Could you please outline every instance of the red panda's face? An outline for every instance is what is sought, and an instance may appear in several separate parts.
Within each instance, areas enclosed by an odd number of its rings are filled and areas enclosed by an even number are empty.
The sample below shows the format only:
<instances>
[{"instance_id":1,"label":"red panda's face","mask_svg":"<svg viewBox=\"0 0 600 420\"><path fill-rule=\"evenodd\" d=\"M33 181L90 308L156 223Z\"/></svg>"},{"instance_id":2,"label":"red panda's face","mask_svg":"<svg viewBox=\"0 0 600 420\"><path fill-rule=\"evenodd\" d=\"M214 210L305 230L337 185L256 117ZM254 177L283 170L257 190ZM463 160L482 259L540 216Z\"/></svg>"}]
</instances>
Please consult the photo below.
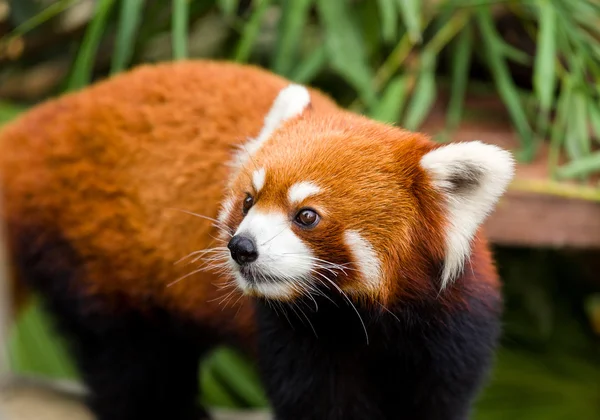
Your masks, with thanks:
<instances>
[{"instance_id":1,"label":"red panda's face","mask_svg":"<svg viewBox=\"0 0 600 420\"><path fill-rule=\"evenodd\" d=\"M265 122L265 127L258 137L243 146L234 165L234 173L218 219L228 232L224 237L230 252L228 265L239 288L248 294L279 300L290 300L299 296L342 292L348 295L378 301L409 287L409 283L438 263L446 262L440 282L448 281L460 265L455 259L466 256L464 237L482 217L474 200L485 204L495 197L496 191L485 191L486 171L477 160L481 149L453 150L443 153L422 136L372 122L358 116L344 113L323 115L306 108L309 100L305 90L293 86L288 88L288 103L278 103L286 91L282 91ZM457 231L452 230L452 204L457 202L462 205L455 211L464 219Z\"/></svg>"}]
</instances>

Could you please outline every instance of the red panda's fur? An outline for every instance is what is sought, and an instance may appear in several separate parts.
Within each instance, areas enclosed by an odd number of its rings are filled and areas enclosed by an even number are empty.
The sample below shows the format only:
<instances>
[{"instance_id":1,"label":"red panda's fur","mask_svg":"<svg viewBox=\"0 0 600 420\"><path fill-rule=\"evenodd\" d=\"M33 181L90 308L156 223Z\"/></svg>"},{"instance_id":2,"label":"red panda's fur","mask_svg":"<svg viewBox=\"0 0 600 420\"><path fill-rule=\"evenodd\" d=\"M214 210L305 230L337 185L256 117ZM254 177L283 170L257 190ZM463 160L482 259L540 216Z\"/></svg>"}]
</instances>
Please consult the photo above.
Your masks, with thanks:
<instances>
[{"instance_id":1,"label":"red panda's fur","mask_svg":"<svg viewBox=\"0 0 600 420\"><path fill-rule=\"evenodd\" d=\"M190 265L175 263L190 252L211 247L212 222L181 212L188 211L215 218L226 186L229 161L237 146L257 134L276 95L289 82L258 68L206 61L144 66L91 87L44 103L3 128L0 134L0 168L4 185L5 218L10 245L18 242L22 227L49 227L60 232L85 262L86 282L79 285L88 295L124 295L129 305L144 306L148 296L164 307L220 329L228 328L248 341L253 329L249 305L241 299L236 306L223 306L218 303L227 293L215 285L223 281L209 272L167 286L194 269ZM317 110L336 109L335 103L318 91L312 90L312 106ZM22 283L16 283L19 301L23 299Z\"/></svg>"},{"instance_id":2,"label":"red panda's fur","mask_svg":"<svg viewBox=\"0 0 600 420\"><path fill-rule=\"evenodd\" d=\"M4 214L14 279L19 279L13 288L22 302L26 268L19 265L28 249L43 249L58 238L69 245L78 262L77 284L69 284L68 294L101 299L104 305L88 309L101 315L133 309L142 313L151 305L229 337L243 349L253 354L256 344L255 309L248 297L228 299L231 290L223 287L224 278L209 270L183 278L196 268L179 260L192 252L219 245L219 231L207 218L217 217L222 199L233 191L240 199L244 194L240 179L252 176L252 168L244 167L238 181L229 185L230 163L237 147L258 134L276 96L290 82L259 68L212 61L192 61L145 66L35 107L0 131L0 178L3 182ZM431 281L431 260L443 262L445 220L440 192L433 188L420 164L422 156L439 147L422 134L400 131L341 109L325 95L311 88L309 110L285 127L295 174L302 181L303 171L328 173L332 156L342 162L352 162L341 178L332 178L330 192L323 195L331 208L346 216L348 226L331 227L327 241L341 241L340 232L360 220L367 240L377 249L386 249L381 261L384 277L380 288L357 296L390 308L404 301L434 300L450 312L469 305L471 296L499 296L499 283L486 240L478 230L466 268L457 282L440 293L439 284ZM391 196L361 187L361 174L374 165L384 172L398 174L396 185L382 174L382 190L397 192ZM285 184L288 171L261 149L254 158L269 167L267 176ZM286 199L282 192L265 191L258 206L278 205ZM304 162L294 152L294 147L314 147L317 158ZM333 259L348 260L346 255L331 255L332 250L345 250L342 242L315 251ZM43 256L46 270L63 266L60 255L51 252ZM327 125L328 141L305 143L301 139L320 135ZM379 218L372 208L387 209L389 217ZM242 215L239 211L227 222L238 225ZM344 148L351 132L353 146L350 153ZM343 281L359 284L351 275ZM371 178L368 185L377 184L377 179Z\"/></svg>"}]
</instances>

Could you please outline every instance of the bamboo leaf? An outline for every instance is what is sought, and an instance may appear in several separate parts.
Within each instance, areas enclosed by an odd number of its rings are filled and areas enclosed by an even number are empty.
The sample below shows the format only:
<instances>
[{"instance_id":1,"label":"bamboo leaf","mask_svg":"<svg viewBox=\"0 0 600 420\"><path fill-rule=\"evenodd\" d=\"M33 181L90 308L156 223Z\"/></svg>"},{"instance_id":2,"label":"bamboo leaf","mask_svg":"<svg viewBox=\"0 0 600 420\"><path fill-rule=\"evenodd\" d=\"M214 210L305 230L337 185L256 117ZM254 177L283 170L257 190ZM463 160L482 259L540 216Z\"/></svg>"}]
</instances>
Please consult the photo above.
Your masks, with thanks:
<instances>
[{"instance_id":1,"label":"bamboo leaf","mask_svg":"<svg viewBox=\"0 0 600 420\"><path fill-rule=\"evenodd\" d=\"M569 76L562 81L561 92L558 100L557 107L556 118L551 131L551 139L549 155L549 162L553 175L556 175L557 168L561 149L564 141L567 124L568 111L571 105L572 89L572 83Z\"/></svg>"},{"instance_id":2,"label":"bamboo leaf","mask_svg":"<svg viewBox=\"0 0 600 420\"><path fill-rule=\"evenodd\" d=\"M384 40L388 42L392 41L397 37L398 27L398 14L396 8L395 0L378 0L378 8L381 22L382 26L382 35Z\"/></svg>"},{"instance_id":3,"label":"bamboo leaf","mask_svg":"<svg viewBox=\"0 0 600 420\"><path fill-rule=\"evenodd\" d=\"M74 90L79 89L87 85L91 80L95 55L103 35L109 15L115 2L114 0L99 0L96 7L94 16L86 31L74 64L72 73L67 86L67 90Z\"/></svg>"},{"instance_id":4,"label":"bamboo leaf","mask_svg":"<svg viewBox=\"0 0 600 420\"><path fill-rule=\"evenodd\" d=\"M404 22L407 28L410 39L413 44L417 43L421 41L421 0L397 0Z\"/></svg>"},{"instance_id":5,"label":"bamboo leaf","mask_svg":"<svg viewBox=\"0 0 600 420\"><path fill-rule=\"evenodd\" d=\"M500 50L505 57L510 60L514 62L525 66L529 66L532 64L532 60L531 56L527 53L513 46L506 42L502 39L499 39Z\"/></svg>"},{"instance_id":6,"label":"bamboo leaf","mask_svg":"<svg viewBox=\"0 0 600 420\"><path fill-rule=\"evenodd\" d=\"M187 42L188 32L189 10L189 5L188 0L173 0L172 29L172 39L173 59L178 60L185 59L187 56Z\"/></svg>"},{"instance_id":7,"label":"bamboo leaf","mask_svg":"<svg viewBox=\"0 0 600 420\"><path fill-rule=\"evenodd\" d=\"M10 38L22 36L44 23L50 20L72 6L80 0L59 0L50 5L40 12L32 16L17 26L7 37L6 42ZM3 38L2 41L6 41Z\"/></svg>"},{"instance_id":8,"label":"bamboo leaf","mask_svg":"<svg viewBox=\"0 0 600 420\"><path fill-rule=\"evenodd\" d=\"M46 315L38 298L36 296L18 318L10 334L9 351L12 370L19 373L33 373L54 378L77 378L78 374L69 355L64 342L53 330L51 320Z\"/></svg>"},{"instance_id":9,"label":"bamboo leaf","mask_svg":"<svg viewBox=\"0 0 600 420\"><path fill-rule=\"evenodd\" d=\"M237 5L237 0L218 0L218 5L222 12L225 17L230 18L235 14Z\"/></svg>"},{"instance_id":10,"label":"bamboo leaf","mask_svg":"<svg viewBox=\"0 0 600 420\"><path fill-rule=\"evenodd\" d=\"M234 55L234 60L238 62L247 62L252 50L252 48L259 34L261 24L263 16L271 2L271 0L259 0L249 20L245 25L240 39L237 45Z\"/></svg>"},{"instance_id":11,"label":"bamboo leaf","mask_svg":"<svg viewBox=\"0 0 600 420\"><path fill-rule=\"evenodd\" d=\"M594 134L597 141L600 141L600 109L595 102L590 100L588 103L588 111L590 119L590 123L591 123Z\"/></svg>"},{"instance_id":12,"label":"bamboo leaf","mask_svg":"<svg viewBox=\"0 0 600 420\"><path fill-rule=\"evenodd\" d=\"M535 149L533 134L527 118L516 87L512 79L506 62L503 56L499 36L495 30L490 10L481 7L477 13L489 68L500 95L507 108L513 122L521 138L523 146L522 152L520 157L526 161L530 161L534 157Z\"/></svg>"},{"instance_id":13,"label":"bamboo leaf","mask_svg":"<svg viewBox=\"0 0 600 420\"><path fill-rule=\"evenodd\" d=\"M114 74L123 71L128 65L132 56L136 39L135 39L144 5L144 0L126 0L121 2L121 9L116 40L115 50L111 66L111 73Z\"/></svg>"},{"instance_id":14,"label":"bamboo leaf","mask_svg":"<svg viewBox=\"0 0 600 420\"><path fill-rule=\"evenodd\" d=\"M404 121L404 126L409 130L417 130L428 115L429 112L435 101L437 92L436 89L435 68L436 58L434 54L424 54L422 57L422 65L419 71L419 76L417 80L413 96L412 97Z\"/></svg>"},{"instance_id":15,"label":"bamboo leaf","mask_svg":"<svg viewBox=\"0 0 600 420\"><path fill-rule=\"evenodd\" d=\"M216 375L218 367L218 362L217 361L219 350L218 350L202 363L200 369L199 376L202 392L201 402L207 406L229 407L233 408L238 406L239 402L234 398L223 383L219 379Z\"/></svg>"},{"instance_id":16,"label":"bamboo leaf","mask_svg":"<svg viewBox=\"0 0 600 420\"><path fill-rule=\"evenodd\" d=\"M262 389L257 375L244 360L235 352L229 349L225 348L215 354L215 372L217 376L221 376L234 391L245 399L248 405L253 406L267 406L267 400Z\"/></svg>"},{"instance_id":17,"label":"bamboo leaf","mask_svg":"<svg viewBox=\"0 0 600 420\"><path fill-rule=\"evenodd\" d=\"M283 0L282 15L279 25L278 32L278 36L273 59L272 69L277 73L288 76L294 63L294 59L308 16L312 0Z\"/></svg>"},{"instance_id":18,"label":"bamboo leaf","mask_svg":"<svg viewBox=\"0 0 600 420\"><path fill-rule=\"evenodd\" d=\"M370 106L375 102L375 95L372 87L373 73L367 62L364 44L360 32L357 31L353 21L352 9L344 2L338 1L317 1L319 15L322 20L326 36L325 43L332 66L336 72L355 88L363 101Z\"/></svg>"},{"instance_id":19,"label":"bamboo leaf","mask_svg":"<svg viewBox=\"0 0 600 420\"><path fill-rule=\"evenodd\" d=\"M557 176L560 178L574 178L588 175L593 172L600 171L600 152L597 152L583 158L575 160L564 166L560 168L557 172Z\"/></svg>"},{"instance_id":20,"label":"bamboo leaf","mask_svg":"<svg viewBox=\"0 0 600 420\"><path fill-rule=\"evenodd\" d=\"M201 402L204 406L217 407L237 408L239 405L238 401L232 397L226 386L221 383L215 376L212 370L205 365L199 372L200 388L202 391Z\"/></svg>"},{"instance_id":21,"label":"bamboo leaf","mask_svg":"<svg viewBox=\"0 0 600 420\"><path fill-rule=\"evenodd\" d=\"M290 79L298 83L308 83L314 79L314 78L327 63L327 51L325 46L321 46L313 51L308 57L299 63L290 77Z\"/></svg>"},{"instance_id":22,"label":"bamboo leaf","mask_svg":"<svg viewBox=\"0 0 600 420\"><path fill-rule=\"evenodd\" d=\"M540 101L541 108L546 112L551 108L556 79L556 16L551 3L547 0L541 0L539 6L540 10L538 40L538 50L535 58L534 73L534 85L535 91Z\"/></svg>"},{"instance_id":23,"label":"bamboo leaf","mask_svg":"<svg viewBox=\"0 0 600 420\"><path fill-rule=\"evenodd\" d=\"M533 83L536 96L538 97L541 110L538 121L538 128L541 132L541 136L545 136L549 122L549 113L552 107L553 99L556 83L556 16L553 5L547 0L540 0L538 6L540 10L538 38L538 50L535 57Z\"/></svg>"},{"instance_id":24,"label":"bamboo leaf","mask_svg":"<svg viewBox=\"0 0 600 420\"><path fill-rule=\"evenodd\" d=\"M455 43L452 53L453 57L450 94L447 116L447 127L454 130L459 124L462 118L465 94L468 82L471 56L471 52L473 47L473 33L471 28L467 26L459 35Z\"/></svg>"},{"instance_id":25,"label":"bamboo leaf","mask_svg":"<svg viewBox=\"0 0 600 420\"><path fill-rule=\"evenodd\" d=\"M394 77L385 90L381 98L370 111L369 116L374 119L384 122L393 123L397 121L406 102L408 90L408 76L404 75Z\"/></svg>"},{"instance_id":26,"label":"bamboo leaf","mask_svg":"<svg viewBox=\"0 0 600 420\"><path fill-rule=\"evenodd\" d=\"M21 113L26 109L19 106L14 105L11 103L0 101L0 128L4 124L14 119Z\"/></svg>"},{"instance_id":27,"label":"bamboo leaf","mask_svg":"<svg viewBox=\"0 0 600 420\"><path fill-rule=\"evenodd\" d=\"M576 91L573 95L571 105L567 112L569 116L567 120L567 136L566 149L571 159L580 158L590 153L589 133L587 123L587 109L585 96L581 91Z\"/></svg>"}]
</instances>

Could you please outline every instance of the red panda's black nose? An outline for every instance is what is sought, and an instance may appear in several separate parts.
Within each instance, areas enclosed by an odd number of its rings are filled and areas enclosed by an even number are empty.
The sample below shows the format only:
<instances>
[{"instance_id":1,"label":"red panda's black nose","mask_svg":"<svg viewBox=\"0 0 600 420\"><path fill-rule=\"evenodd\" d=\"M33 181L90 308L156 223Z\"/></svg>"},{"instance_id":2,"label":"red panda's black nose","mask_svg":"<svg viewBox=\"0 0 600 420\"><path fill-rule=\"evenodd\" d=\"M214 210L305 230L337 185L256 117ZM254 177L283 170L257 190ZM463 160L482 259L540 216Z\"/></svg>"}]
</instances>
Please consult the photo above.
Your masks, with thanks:
<instances>
[{"instance_id":1,"label":"red panda's black nose","mask_svg":"<svg viewBox=\"0 0 600 420\"><path fill-rule=\"evenodd\" d=\"M232 257L239 265L243 265L255 261L258 257L258 250L256 246L255 241L251 238L247 236L240 235L236 235L229 241L228 246Z\"/></svg>"}]
</instances>

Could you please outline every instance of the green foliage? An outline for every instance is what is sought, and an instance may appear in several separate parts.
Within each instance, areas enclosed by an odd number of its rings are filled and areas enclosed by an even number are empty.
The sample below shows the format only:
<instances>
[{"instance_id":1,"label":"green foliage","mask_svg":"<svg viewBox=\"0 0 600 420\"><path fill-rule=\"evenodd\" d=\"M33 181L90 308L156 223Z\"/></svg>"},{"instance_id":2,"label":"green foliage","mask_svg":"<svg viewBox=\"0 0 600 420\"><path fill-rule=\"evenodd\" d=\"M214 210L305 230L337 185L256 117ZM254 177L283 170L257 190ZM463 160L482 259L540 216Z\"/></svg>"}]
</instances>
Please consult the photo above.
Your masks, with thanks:
<instances>
[{"instance_id":1,"label":"green foliage","mask_svg":"<svg viewBox=\"0 0 600 420\"><path fill-rule=\"evenodd\" d=\"M188 31L189 7L187 0L174 0L173 3L172 33L173 55L173 59L183 59L187 57L187 35Z\"/></svg>"},{"instance_id":2,"label":"green foliage","mask_svg":"<svg viewBox=\"0 0 600 420\"><path fill-rule=\"evenodd\" d=\"M12 120L18 116L23 110L22 108L11 103L0 101L0 128L4 124Z\"/></svg>"},{"instance_id":3,"label":"green foliage","mask_svg":"<svg viewBox=\"0 0 600 420\"><path fill-rule=\"evenodd\" d=\"M144 4L144 0L130 0L121 2L121 8L118 23L117 35L114 54L111 67L111 73L118 73L126 69L131 59L135 45L135 39L142 15L142 11Z\"/></svg>"},{"instance_id":4,"label":"green foliage","mask_svg":"<svg viewBox=\"0 0 600 420\"><path fill-rule=\"evenodd\" d=\"M87 85L91 81L95 54L100 43L109 15L114 4L114 0L99 0L97 4L95 14L83 38L79 52L75 61L70 79L68 83L68 89L73 90L80 89Z\"/></svg>"}]
</instances>

